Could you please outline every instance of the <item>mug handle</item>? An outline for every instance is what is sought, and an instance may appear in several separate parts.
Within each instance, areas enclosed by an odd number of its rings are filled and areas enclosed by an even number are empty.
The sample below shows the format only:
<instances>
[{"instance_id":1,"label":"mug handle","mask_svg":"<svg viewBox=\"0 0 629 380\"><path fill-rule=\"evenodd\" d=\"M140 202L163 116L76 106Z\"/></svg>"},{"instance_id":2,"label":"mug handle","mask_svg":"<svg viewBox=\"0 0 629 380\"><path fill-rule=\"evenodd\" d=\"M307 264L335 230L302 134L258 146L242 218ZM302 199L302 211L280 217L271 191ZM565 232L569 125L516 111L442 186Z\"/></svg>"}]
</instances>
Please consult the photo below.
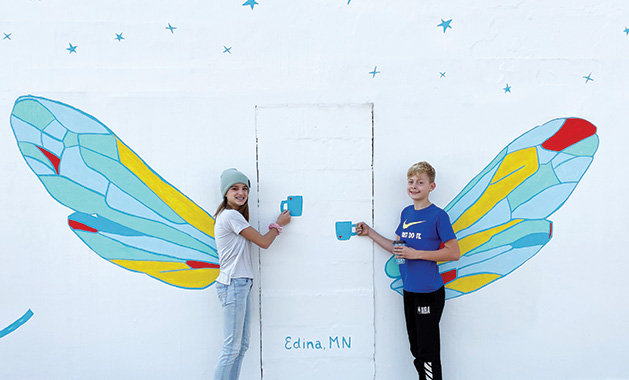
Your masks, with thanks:
<instances>
[{"instance_id":1,"label":"mug handle","mask_svg":"<svg viewBox=\"0 0 629 380\"><path fill-rule=\"evenodd\" d=\"M283 212L287 210L284 210L284 207L286 204L287 208L285 209L288 209L288 201L284 200L285 201L281 201L280 208L280 212Z\"/></svg>"},{"instance_id":2,"label":"mug handle","mask_svg":"<svg viewBox=\"0 0 629 380\"><path fill-rule=\"evenodd\" d=\"M350 236L356 236L357 234L357 232L355 228L356 228L356 224L352 224L352 228L350 234Z\"/></svg>"}]
</instances>

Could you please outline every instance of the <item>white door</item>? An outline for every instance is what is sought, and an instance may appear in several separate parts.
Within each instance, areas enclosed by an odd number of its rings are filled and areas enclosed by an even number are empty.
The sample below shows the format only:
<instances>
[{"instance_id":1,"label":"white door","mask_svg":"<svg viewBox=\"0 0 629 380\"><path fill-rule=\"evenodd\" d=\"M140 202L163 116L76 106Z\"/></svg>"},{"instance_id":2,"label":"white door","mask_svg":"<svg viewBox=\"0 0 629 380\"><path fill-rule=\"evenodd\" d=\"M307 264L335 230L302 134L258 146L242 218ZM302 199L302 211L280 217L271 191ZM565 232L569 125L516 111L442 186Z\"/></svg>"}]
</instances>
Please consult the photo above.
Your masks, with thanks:
<instances>
[{"instance_id":1,"label":"white door","mask_svg":"<svg viewBox=\"0 0 629 380\"><path fill-rule=\"evenodd\" d=\"M281 201L292 195L303 195L303 215L294 219L268 251L260 250L261 355L263 380L373 379L375 371L374 288L373 245L370 239L357 237L342 242L335 237L336 221L365 221L371 224L373 212L373 106L369 104L344 105L266 106L256 108L259 220L268 223L278 215ZM262 225L261 232L267 232L267 225Z\"/></svg>"}]
</instances>

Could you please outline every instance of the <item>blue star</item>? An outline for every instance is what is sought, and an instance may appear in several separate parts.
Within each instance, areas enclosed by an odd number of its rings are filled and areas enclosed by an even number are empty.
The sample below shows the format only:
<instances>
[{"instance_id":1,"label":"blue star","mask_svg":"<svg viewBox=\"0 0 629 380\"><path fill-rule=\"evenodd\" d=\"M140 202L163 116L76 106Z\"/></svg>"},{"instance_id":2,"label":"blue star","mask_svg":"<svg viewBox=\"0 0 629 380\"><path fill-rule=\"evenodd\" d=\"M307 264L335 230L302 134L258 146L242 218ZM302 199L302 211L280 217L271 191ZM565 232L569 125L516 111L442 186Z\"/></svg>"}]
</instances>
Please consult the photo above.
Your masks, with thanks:
<instances>
[{"instance_id":1,"label":"blue star","mask_svg":"<svg viewBox=\"0 0 629 380\"><path fill-rule=\"evenodd\" d=\"M4 40L6 39L11 40L11 37L10 37L12 33L6 34L8 33L3 33L4 35L3 41Z\"/></svg>"},{"instance_id":2,"label":"blue star","mask_svg":"<svg viewBox=\"0 0 629 380\"><path fill-rule=\"evenodd\" d=\"M593 79L591 78L591 74L593 73L588 74L590 75L584 76L582 77L587 80L586 81L585 83L587 84L589 81L593 81Z\"/></svg>"},{"instance_id":3,"label":"blue star","mask_svg":"<svg viewBox=\"0 0 629 380\"><path fill-rule=\"evenodd\" d=\"M69 54L74 53L76 53L76 49L78 46L79 45L75 46L73 46L70 42L69 44L69 48L67 48L65 49L69 51Z\"/></svg>"},{"instance_id":4,"label":"blue star","mask_svg":"<svg viewBox=\"0 0 629 380\"><path fill-rule=\"evenodd\" d=\"M116 35L115 39L119 41L124 40L122 39L126 39L122 36L123 33L118 34L117 32Z\"/></svg>"},{"instance_id":5,"label":"blue star","mask_svg":"<svg viewBox=\"0 0 629 380\"><path fill-rule=\"evenodd\" d=\"M227 48L229 47L224 46L225 51L224 49L223 53L227 53L231 54L231 51L230 51L232 47Z\"/></svg>"},{"instance_id":6,"label":"blue star","mask_svg":"<svg viewBox=\"0 0 629 380\"><path fill-rule=\"evenodd\" d=\"M446 77L446 72L440 72L440 77L442 78Z\"/></svg>"},{"instance_id":7,"label":"blue star","mask_svg":"<svg viewBox=\"0 0 629 380\"><path fill-rule=\"evenodd\" d=\"M255 5L259 5L258 4L255 0L248 0L243 4L241 5L246 6L250 6L253 11Z\"/></svg>"},{"instance_id":8,"label":"blue star","mask_svg":"<svg viewBox=\"0 0 629 380\"><path fill-rule=\"evenodd\" d=\"M174 29L178 29L175 27L171 26L170 22L169 24L168 22L168 27L165 27L165 29L169 29L170 30L173 35L174 33Z\"/></svg>"},{"instance_id":9,"label":"blue star","mask_svg":"<svg viewBox=\"0 0 629 380\"><path fill-rule=\"evenodd\" d=\"M510 87L507 83L506 85L507 86L503 89L506 94L508 92L511 93L511 85Z\"/></svg>"},{"instance_id":10,"label":"blue star","mask_svg":"<svg viewBox=\"0 0 629 380\"><path fill-rule=\"evenodd\" d=\"M627 35L629 36L629 28L626 27L624 31L626 34Z\"/></svg>"},{"instance_id":11,"label":"blue star","mask_svg":"<svg viewBox=\"0 0 629 380\"><path fill-rule=\"evenodd\" d=\"M443 32L445 33L447 28L453 28L450 25L450 24L452 21L452 19L451 19L447 21L443 21L445 20L441 19L442 23L436 26L439 27L443 27Z\"/></svg>"},{"instance_id":12,"label":"blue star","mask_svg":"<svg viewBox=\"0 0 629 380\"><path fill-rule=\"evenodd\" d=\"M371 74L372 74L372 78L374 78L376 74L380 73L380 71L377 71L377 66L375 66L373 71L368 73Z\"/></svg>"}]
</instances>

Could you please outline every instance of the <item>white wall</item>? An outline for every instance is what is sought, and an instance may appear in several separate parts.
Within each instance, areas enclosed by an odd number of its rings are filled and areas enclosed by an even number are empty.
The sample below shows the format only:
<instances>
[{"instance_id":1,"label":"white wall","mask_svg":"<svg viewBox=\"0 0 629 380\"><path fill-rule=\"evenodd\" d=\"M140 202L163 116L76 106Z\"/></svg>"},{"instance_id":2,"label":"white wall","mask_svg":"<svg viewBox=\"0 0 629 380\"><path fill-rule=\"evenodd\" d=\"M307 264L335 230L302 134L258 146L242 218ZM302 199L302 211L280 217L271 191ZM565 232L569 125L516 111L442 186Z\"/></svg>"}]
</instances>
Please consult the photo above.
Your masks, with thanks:
<instances>
[{"instance_id":1,"label":"white wall","mask_svg":"<svg viewBox=\"0 0 629 380\"><path fill-rule=\"evenodd\" d=\"M596 124L601 145L588 172L566 204L554 216L553 240L516 272L476 293L448 301L442 323L444 372L449 379L627 379L629 372L625 356L629 334L624 269L629 262L625 253L628 204L625 195L627 123L626 91L629 50L629 9L624 1L451 1L431 2L352 0L305 2L260 0L253 10L241 1L136 2L109 1L96 4L71 0L53 1L5 1L0 10L0 31L11 36L0 40L0 115L6 115L0 132L2 239L0 274L0 330L31 309L35 315L18 330L0 339L0 377L9 379L210 378L220 347L222 323L214 288L189 292L116 267L91 252L67 227L68 209L53 201L19 154L8 120L16 98L27 93L62 101L97 117L167 180L211 213L219 202L218 177L223 168L235 167L256 178L256 105L374 104L374 221L376 229L392 237L401 208L407 204L404 173L410 164L425 159L438 168L437 187L431 200L443 207L507 144L531 128L557 117L578 116ZM391 290L383 269L387 256L376 247L373 253L375 328L374 379L413 378L414 374L402 322L401 297ZM260 346L268 343L264 339L246 355L242 378L260 378ZM357 378L335 358L315 357L319 364L338 371L339 379ZM254 223L267 224L273 211L252 209ZM264 330L265 322L255 318L253 342ZM309 374L296 368L294 378L309 379ZM436 26L452 18L451 30ZM75 54L66 50L70 43L78 46ZM178 28L172 33L165 29L168 23Z\"/></svg>"}]
</instances>

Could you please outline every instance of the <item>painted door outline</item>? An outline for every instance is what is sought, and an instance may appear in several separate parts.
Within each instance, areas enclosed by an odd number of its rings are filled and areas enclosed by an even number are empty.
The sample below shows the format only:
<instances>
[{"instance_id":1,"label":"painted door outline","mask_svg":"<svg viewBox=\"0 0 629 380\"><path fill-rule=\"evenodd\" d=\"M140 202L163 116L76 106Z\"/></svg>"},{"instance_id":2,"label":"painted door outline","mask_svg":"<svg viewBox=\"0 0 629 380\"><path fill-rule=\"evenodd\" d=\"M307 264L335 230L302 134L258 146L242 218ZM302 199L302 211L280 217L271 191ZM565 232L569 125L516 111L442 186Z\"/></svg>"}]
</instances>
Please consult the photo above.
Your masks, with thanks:
<instances>
[{"instance_id":1,"label":"painted door outline","mask_svg":"<svg viewBox=\"0 0 629 380\"><path fill-rule=\"evenodd\" d=\"M374 132L373 103L340 105L274 105L256 107L256 150L258 181L259 228L265 232L267 219L279 213L280 201L289 195L304 195L303 216L293 219L285 235L277 240L270 252L261 252L259 257L260 301L260 354L262 377L275 378L271 371L278 365L276 352L282 353L285 361L304 360L316 367L317 359L338 364L327 367L345 366L357 361L357 366L368 367L369 374L360 378L375 378L375 281L374 246L368 239L355 239L349 244L337 241L334 229L336 220L374 221L374 188L373 184ZM355 280L365 285L358 296L351 294L350 280L340 280L333 267L346 265L341 262L329 263L330 271L320 276L320 285L299 296L299 285L294 289L278 288L282 281L270 277L275 260L291 260L296 253L283 252L289 247L295 247L296 241L290 242L291 236L299 235L310 222L318 227L310 229L322 247L330 243L334 252L357 252L367 261L359 264L369 268L361 279ZM313 322L320 318L320 325L299 326L300 322L288 328L273 318L271 310L278 304L275 291L288 295L286 302L299 298L309 299L316 303L320 299L332 298L331 305L346 297L358 297L356 309L368 308L369 317L362 315L360 320L367 320L369 333L368 354L365 354L365 342L356 328L347 334L339 330L341 324L360 318L345 318L340 310L324 310L323 314L335 313L339 317L334 324L321 322L330 316L319 317L313 312ZM342 164L334 168L335 151L337 155L348 152L358 160L366 156L365 172L359 175L366 191L360 194L360 205L351 207L349 211L324 209L338 203L343 204L342 194L335 198L336 194L324 202L317 195L307 192L317 190L308 184L321 166L324 170L319 173L336 179L326 189L351 183L352 176ZM291 157L289 153L283 162L273 157L265 148L272 137L277 137L281 128L290 128L289 133L297 133L286 138L283 144L304 144L287 150L309 154L308 147L318 146L328 151L317 152L310 157ZM301 173L287 186L268 172L273 167L284 168L288 165L294 165ZM360 136L343 135L356 127L342 118L355 114L359 115ZM296 272L315 272L324 267L308 262L303 262L291 269ZM337 281L347 281L334 292L324 284ZM338 169L343 177L328 173L327 169ZM287 312L286 320L299 315L299 312ZM306 282L312 280L311 274L304 274ZM330 121L333 128L324 124L326 120ZM310 256L318 255L315 247ZM318 254L325 260L325 254ZM305 303L302 308L311 307ZM354 367L347 369L354 373ZM292 171L283 175L293 175ZM366 289L369 293L360 293ZM350 305L346 309L355 309Z\"/></svg>"}]
</instances>

